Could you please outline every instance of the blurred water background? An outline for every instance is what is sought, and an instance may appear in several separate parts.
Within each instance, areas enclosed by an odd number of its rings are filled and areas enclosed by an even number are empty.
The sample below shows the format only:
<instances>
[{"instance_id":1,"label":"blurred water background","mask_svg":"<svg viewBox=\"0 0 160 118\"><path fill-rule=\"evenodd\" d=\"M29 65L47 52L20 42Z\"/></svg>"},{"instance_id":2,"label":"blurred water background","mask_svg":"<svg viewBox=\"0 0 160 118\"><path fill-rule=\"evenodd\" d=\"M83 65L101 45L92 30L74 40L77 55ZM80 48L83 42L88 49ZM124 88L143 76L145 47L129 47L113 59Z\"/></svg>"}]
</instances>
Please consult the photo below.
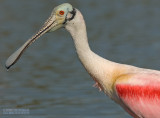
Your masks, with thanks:
<instances>
[{"instance_id":1,"label":"blurred water background","mask_svg":"<svg viewBox=\"0 0 160 118\"><path fill-rule=\"evenodd\" d=\"M160 69L160 32L160 1L152 0L0 0L0 116L3 118L78 118L131 118L120 106L116 104L103 93L92 87L94 82L82 66L77 57L71 37L64 29L51 33L46 34L33 44L24 54L18 62L11 70L7 71L4 67L6 59L41 27L46 19L49 17L53 8L61 3L68 2L81 11L84 16L87 26L88 36L90 45L93 51L106 58L113 61L137 66L145 68ZM4 114L5 109L29 109L29 114L18 115L8 114Z\"/></svg>"}]
</instances>

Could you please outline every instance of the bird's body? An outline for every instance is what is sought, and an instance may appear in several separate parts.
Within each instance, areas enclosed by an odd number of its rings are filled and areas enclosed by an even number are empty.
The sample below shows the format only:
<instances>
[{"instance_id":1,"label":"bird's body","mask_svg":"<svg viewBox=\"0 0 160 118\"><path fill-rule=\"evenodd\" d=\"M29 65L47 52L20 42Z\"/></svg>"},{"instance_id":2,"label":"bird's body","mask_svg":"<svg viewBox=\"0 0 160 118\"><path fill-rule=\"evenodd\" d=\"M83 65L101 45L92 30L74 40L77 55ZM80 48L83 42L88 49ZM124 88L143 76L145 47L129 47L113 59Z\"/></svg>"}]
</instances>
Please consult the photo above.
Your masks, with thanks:
<instances>
[{"instance_id":1,"label":"bird's body","mask_svg":"<svg viewBox=\"0 0 160 118\"><path fill-rule=\"evenodd\" d=\"M133 116L135 117L150 118L158 118L160 115L160 72L154 70L144 69L128 65L123 64L119 64L105 59L99 56L90 50L87 40L86 27L83 17L79 11L77 9L77 16L79 17L75 17L76 22L74 26L73 26L69 24L65 27L71 34L73 38L78 55L82 63L88 72L91 76L96 82L96 86L101 90L102 90L112 99L118 103Z\"/></svg>"},{"instance_id":2,"label":"bird's body","mask_svg":"<svg viewBox=\"0 0 160 118\"><path fill-rule=\"evenodd\" d=\"M92 52L89 46L88 42L85 22L82 15L79 10L71 8L74 11L70 11L71 14L68 13L65 17L65 26L64 26L71 35L73 39L79 59L87 71L95 81L96 82L95 86L102 90L112 99L117 103L121 105L125 110L135 118L159 118L160 114L160 71L145 69L132 66L123 64L116 63L103 58ZM30 41L29 43L25 44L8 59L6 63L6 67L9 67L15 63L18 59L24 50L29 44L30 46ZM53 14L51 16L44 26L40 32L35 35L31 40L31 42L33 38L33 41L37 39L36 37L38 37L42 35L42 34L46 32L46 26L50 28L47 31L54 30L53 28L57 25L49 27L54 24L56 20L52 23ZM72 7L68 4L64 4L61 6L59 6L55 9L60 8L64 5L68 5L69 8ZM59 12L62 16L61 12L63 11ZM70 19L72 20L67 20Z\"/></svg>"}]
</instances>

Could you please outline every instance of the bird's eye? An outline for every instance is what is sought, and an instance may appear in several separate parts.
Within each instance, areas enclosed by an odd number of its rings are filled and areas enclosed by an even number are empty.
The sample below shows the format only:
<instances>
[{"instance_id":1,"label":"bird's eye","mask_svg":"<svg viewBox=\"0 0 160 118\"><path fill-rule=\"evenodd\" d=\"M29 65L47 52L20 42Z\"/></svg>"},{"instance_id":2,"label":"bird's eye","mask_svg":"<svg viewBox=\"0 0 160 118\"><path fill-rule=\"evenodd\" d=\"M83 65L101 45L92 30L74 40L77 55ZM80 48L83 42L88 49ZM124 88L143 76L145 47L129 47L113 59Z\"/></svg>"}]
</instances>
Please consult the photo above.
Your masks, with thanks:
<instances>
[{"instance_id":1,"label":"bird's eye","mask_svg":"<svg viewBox=\"0 0 160 118\"><path fill-rule=\"evenodd\" d=\"M60 16L61 15L64 15L64 11L59 11Z\"/></svg>"}]
</instances>

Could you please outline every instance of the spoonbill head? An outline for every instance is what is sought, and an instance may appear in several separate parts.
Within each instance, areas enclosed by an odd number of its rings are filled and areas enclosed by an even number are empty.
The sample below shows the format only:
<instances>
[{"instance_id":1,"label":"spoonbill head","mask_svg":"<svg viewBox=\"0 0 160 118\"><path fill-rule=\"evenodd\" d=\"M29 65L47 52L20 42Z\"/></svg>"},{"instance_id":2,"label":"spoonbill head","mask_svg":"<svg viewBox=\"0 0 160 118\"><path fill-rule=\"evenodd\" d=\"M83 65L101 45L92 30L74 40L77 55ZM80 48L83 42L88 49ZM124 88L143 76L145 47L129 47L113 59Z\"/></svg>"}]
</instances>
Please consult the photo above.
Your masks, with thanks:
<instances>
[{"instance_id":1,"label":"spoonbill head","mask_svg":"<svg viewBox=\"0 0 160 118\"><path fill-rule=\"evenodd\" d=\"M58 6L54 8L50 16L47 21L46 21L42 27L34 36L24 43L24 45L23 45L8 58L5 65L8 70L12 65L14 65L16 63L23 53L27 47L33 43L34 41L47 32L51 32L56 30L62 27L66 27L65 26L67 23L68 22L74 19L76 13L75 8L71 7L73 6L67 3L65 3L63 4Z\"/></svg>"}]
</instances>

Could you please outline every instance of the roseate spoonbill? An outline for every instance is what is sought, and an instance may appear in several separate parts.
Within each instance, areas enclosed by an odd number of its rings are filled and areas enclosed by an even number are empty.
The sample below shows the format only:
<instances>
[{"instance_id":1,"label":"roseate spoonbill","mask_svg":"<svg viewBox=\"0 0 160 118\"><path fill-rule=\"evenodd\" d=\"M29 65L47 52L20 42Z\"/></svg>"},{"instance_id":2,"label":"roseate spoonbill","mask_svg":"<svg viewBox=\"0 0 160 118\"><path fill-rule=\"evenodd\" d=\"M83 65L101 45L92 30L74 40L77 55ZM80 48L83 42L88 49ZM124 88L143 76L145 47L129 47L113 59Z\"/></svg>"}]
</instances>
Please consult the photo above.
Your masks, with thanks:
<instances>
[{"instance_id":1,"label":"roseate spoonbill","mask_svg":"<svg viewBox=\"0 0 160 118\"><path fill-rule=\"evenodd\" d=\"M99 90L103 90L107 95L117 103L121 105L129 114L136 118L160 118L160 71L153 70L140 68L128 65L123 64L119 64L105 59L92 52L88 44L86 28L85 22L81 13L78 9L73 8L71 4L65 3L64 4L57 6L53 11L51 15L37 34L36 34L23 45L15 52L10 56L6 62L6 68L9 69L20 57L26 48L41 36L47 32L51 32L63 27L70 33L73 39L79 59L85 68L91 76L95 81L95 85Z\"/></svg>"}]
</instances>

